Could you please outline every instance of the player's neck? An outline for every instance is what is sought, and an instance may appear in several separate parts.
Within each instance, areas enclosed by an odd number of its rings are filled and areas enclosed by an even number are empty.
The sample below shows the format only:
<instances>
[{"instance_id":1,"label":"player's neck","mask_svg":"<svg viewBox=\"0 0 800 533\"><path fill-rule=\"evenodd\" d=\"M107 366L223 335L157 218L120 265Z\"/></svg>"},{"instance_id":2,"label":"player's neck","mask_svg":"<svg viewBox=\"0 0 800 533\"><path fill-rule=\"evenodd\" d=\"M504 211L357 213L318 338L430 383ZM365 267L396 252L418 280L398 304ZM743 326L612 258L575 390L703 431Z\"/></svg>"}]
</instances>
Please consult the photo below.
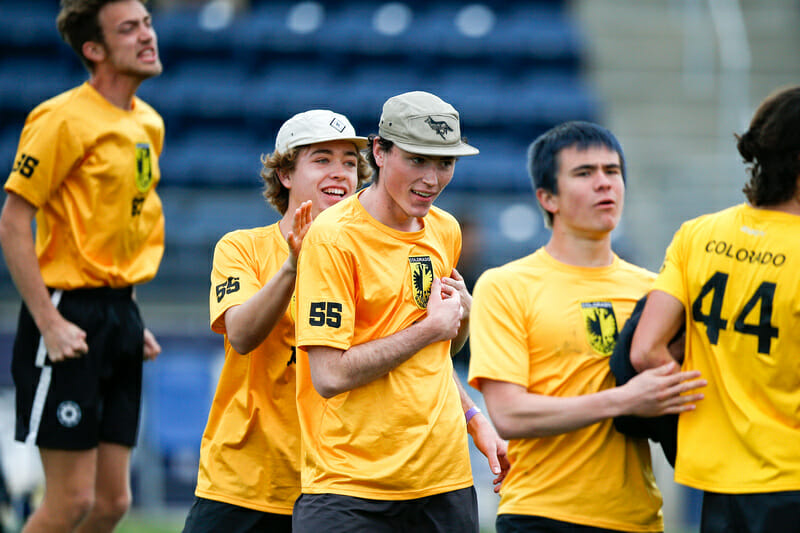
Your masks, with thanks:
<instances>
[{"instance_id":1,"label":"player's neck","mask_svg":"<svg viewBox=\"0 0 800 533\"><path fill-rule=\"evenodd\" d=\"M545 247L546 251L555 259L566 264L582 267L603 267L611 265L614 259L614 255L611 246L611 238L609 233L598 238L594 237L580 236L555 230Z\"/></svg>"},{"instance_id":2,"label":"player's neck","mask_svg":"<svg viewBox=\"0 0 800 533\"><path fill-rule=\"evenodd\" d=\"M399 231L406 232L412 232L420 230L424 225L421 218L410 215L403 210L393 199L380 182L376 184L373 183L359 195L358 200L367 212L375 219L386 226Z\"/></svg>"},{"instance_id":3,"label":"player's neck","mask_svg":"<svg viewBox=\"0 0 800 533\"><path fill-rule=\"evenodd\" d=\"M121 109L128 111L132 109L133 98L142 80L140 80L116 73L111 73L101 70L99 66L97 71L92 75L89 81L90 85L96 89L103 97L113 105Z\"/></svg>"}]
</instances>

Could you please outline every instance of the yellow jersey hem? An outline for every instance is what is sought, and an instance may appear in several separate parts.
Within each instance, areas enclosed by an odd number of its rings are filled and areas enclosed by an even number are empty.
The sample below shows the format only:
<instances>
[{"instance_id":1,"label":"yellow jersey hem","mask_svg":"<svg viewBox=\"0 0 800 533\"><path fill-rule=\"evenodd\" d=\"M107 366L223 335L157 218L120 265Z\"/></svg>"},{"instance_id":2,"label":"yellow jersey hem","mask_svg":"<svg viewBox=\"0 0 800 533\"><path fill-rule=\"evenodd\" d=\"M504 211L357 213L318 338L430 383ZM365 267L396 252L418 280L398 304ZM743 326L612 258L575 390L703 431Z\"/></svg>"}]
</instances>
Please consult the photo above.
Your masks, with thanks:
<instances>
[{"instance_id":1,"label":"yellow jersey hem","mask_svg":"<svg viewBox=\"0 0 800 533\"><path fill-rule=\"evenodd\" d=\"M607 529L611 529L625 531L649 533L652 532L662 532L664 529L663 520L659 519L658 522L650 525L617 522L579 516L574 516L566 514L555 513L550 510L543 510L540 512L528 508L524 510L506 509L498 510L497 515L510 514L514 515L535 516L581 525Z\"/></svg>"},{"instance_id":2,"label":"yellow jersey hem","mask_svg":"<svg viewBox=\"0 0 800 533\"><path fill-rule=\"evenodd\" d=\"M232 505L262 512L285 515L292 515L293 506L286 507L278 505L266 504L258 504L251 501L237 498L226 495L197 489L194 496Z\"/></svg>"},{"instance_id":3,"label":"yellow jersey hem","mask_svg":"<svg viewBox=\"0 0 800 533\"><path fill-rule=\"evenodd\" d=\"M469 481L449 485L412 491L395 491L391 492L385 491L374 491L351 489L336 487L302 487L302 493L307 494L334 494L375 500L394 501L402 501L426 497L467 488L473 486L471 478Z\"/></svg>"},{"instance_id":4,"label":"yellow jersey hem","mask_svg":"<svg viewBox=\"0 0 800 533\"><path fill-rule=\"evenodd\" d=\"M762 485L752 485L747 483L726 485L713 484L697 480L689 476L683 476L675 475L675 482L700 490L718 493L731 494L741 494L764 493L794 491L800 491L800 480L794 480L784 483L773 483L768 486Z\"/></svg>"}]
</instances>

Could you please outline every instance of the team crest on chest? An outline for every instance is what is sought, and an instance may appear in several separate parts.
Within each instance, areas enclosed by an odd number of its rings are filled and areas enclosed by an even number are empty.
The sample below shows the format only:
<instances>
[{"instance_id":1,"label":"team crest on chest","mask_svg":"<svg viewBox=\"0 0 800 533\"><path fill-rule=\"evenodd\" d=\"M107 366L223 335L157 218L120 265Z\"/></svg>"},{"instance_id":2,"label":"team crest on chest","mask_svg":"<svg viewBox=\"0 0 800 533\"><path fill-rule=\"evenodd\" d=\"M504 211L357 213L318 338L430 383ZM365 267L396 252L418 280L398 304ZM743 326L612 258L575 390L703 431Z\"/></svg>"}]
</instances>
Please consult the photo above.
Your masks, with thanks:
<instances>
[{"instance_id":1,"label":"team crest on chest","mask_svg":"<svg viewBox=\"0 0 800 533\"><path fill-rule=\"evenodd\" d=\"M152 183L153 178L152 173L152 166L150 145L146 143L137 143L135 151L136 163L136 186L139 191L143 193L148 191Z\"/></svg>"},{"instance_id":2,"label":"team crest on chest","mask_svg":"<svg viewBox=\"0 0 800 533\"><path fill-rule=\"evenodd\" d=\"M597 302L581 302L581 310L583 315L587 338L590 345L598 354L609 357L612 353L618 337L618 327L612 303L607 301L599 301Z\"/></svg>"},{"instance_id":3,"label":"team crest on chest","mask_svg":"<svg viewBox=\"0 0 800 533\"><path fill-rule=\"evenodd\" d=\"M431 290L431 287L434 275L433 270L432 261L430 256L409 256L412 295L416 304L420 309L426 309Z\"/></svg>"}]
</instances>

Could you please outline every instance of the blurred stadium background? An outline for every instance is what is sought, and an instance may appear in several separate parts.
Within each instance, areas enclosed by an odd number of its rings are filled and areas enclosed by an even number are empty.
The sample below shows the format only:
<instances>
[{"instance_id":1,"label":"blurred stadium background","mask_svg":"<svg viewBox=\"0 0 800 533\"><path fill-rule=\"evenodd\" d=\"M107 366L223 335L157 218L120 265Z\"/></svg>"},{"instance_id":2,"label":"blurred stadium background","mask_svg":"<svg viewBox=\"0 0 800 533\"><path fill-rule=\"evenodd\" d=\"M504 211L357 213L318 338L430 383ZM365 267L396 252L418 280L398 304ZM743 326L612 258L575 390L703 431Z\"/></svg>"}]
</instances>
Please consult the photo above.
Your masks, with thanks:
<instances>
[{"instance_id":1,"label":"blurred stadium background","mask_svg":"<svg viewBox=\"0 0 800 533\"><path fill-rule=\"evenodd\" d=\"M330 108L348 115L361 135L376 131L381 103L394 94L415 89L434 91L461 112L463 132L482 154L457 163L456 177L437 203L461 219L466 237L461 270L471 284L483 270L530 252L547 240L525 169L525 147L542 131L564 120L579 119L601 122L617 134L626 152L628 187L626 213L614 240L621 256L656 271L672 234L683 220L738 202L745 177L731 135L744 129L755 105L776 87L798 82L800 3L795 0L519 0L475 3L408 0L402 2L218 0L151 1L165 73L144 83L139 94L163 115L167 129L160 188L167 222L167 248L158 278L137 290L146 320L165 348L157 363L147 365L141 442L134 455L135 514L151 524L164 515L174 517L164 531L179 529L194 488L199 443L222 354L221 340L208 330L208 277L214 243L228 230L269 224L278 218L259 196L259 155L271 151L278 126L292 114L314 107ZM25 116L37 103L83 81L87 74L54 29L57 0L0 0L0 175L8 176ZM13 419L10 371L0 372L2 441L0 457L15 496L36 484L36 458L11 440ZM698 495L671 482L671 469L655 449L656 474L665 497L666 532L694 531L698 518ZM4 263L0 263L0 363L8 370L19 299ZM473 456L485 531L492 531L497 500L483 459Z\"/></svg>"}]
</instances>

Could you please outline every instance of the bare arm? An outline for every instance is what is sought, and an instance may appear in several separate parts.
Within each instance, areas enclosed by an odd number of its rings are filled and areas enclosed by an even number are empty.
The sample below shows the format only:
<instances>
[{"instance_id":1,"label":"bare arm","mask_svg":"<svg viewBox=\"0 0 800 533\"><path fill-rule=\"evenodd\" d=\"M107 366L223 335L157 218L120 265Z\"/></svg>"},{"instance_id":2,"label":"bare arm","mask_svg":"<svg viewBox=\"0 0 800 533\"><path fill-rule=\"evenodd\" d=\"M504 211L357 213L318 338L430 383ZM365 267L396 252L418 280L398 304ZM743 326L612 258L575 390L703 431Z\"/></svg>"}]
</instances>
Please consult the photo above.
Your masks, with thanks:
<instances>
[{"instance_id":1,"label":"bare arm","mask_svg":"<svg viewBox=\"0 0 800 533\"><path fill-rule=\"evenodd\" d=\"M53 363L69 357L79 357L88 351L85 332L73 323L65 320L53 304L41 274L35 252L33 234L31 227L37 208L15 193L9 191L0 219L0 243L12 278L43 337L49 358Z\"/></svg>"},{"instance_id":2,"label":"bare arm","mask_svg":"<svg viewBox=\"0 0 800 533\"><path fill-rule=\"evenodd\" d=\"M507 439L520 438L533 438L567 433L616 416L631 415L650 417L666 414L675 414L694 409L694 403L703 397L701 393L682 394L706 385L705 380L696 379L701 375L697 371L679 372L676 363L672 362L643 372L624 385L585 395L569 397L554 397L530 393L523 386L507 382L484 379L481 387L490 415L502 437Z\"/></svg>"},{"instance_id":3,"label":"bare arm","mask_svg":"<svg viewBox=\"0 0 800 533\"><path fill-rule=\"evenodd\" d=\"M312 202L306 201L294 212L292 220L292 228L287 237L290 253L286 261L271 279L255 294L242 304L230 307L225 313L225 326L231 346L240 354L247 354L262 343L285 313L290 301L295 285L297 266L297 258L301 249L302 241L312 221L311 210Z\"/></svg>"},{"instance_id":4,"label":"bare arm","mask_svg":"<svg viewBox=\"0 0 800 533\"><path fill-rule=\"evenodd\" d=\"M328 398L367 384L383 376L410 358L425 347L435 342L450 340L457 335L460 324L461 306L458 293L451 288L442 284L439 279L433 279L426 316L420 321L389 336L353 346L346 351L325 346L306 346L313 385L321 396Z\"/></svg>"},{"instance_id":5,"label":"bare arm","mask_svg":"<svg viewBox=\"0 0 800 533\"><path fill-rule=\"evenodd\" d=\"M493 480L494 492L499 492L502 483L510 467L507 455L507 442L500 437L491 422L479 411L467 422L467 429L475 445L487 459L491 470L497 477ZM459 394L464 414L475 405L462 385L454 369L453 376Z\"/></svg>"},{"instance_id":6,"label":"bare arm","mask_svg":"<svg viewBox=\"0 0 800 533\"><path fill-rule=\"evenodd\" d=\"M668 347L670 342L679 330L684 320L685 311L682 303L674 297L662 291L654 290L649 294L640 319L633 336L630 352L630 358L633 366L638 372L676 360L682 363L682 357L676 358L670 351Z\"/></svg>"},{"instance_id":7,"label":"bare arm","mask_svg":"<svg viewBox=\"0 0 800 533\"><path fill-rule=\"evenodd\" d=\"M451 277L447 278L442 278L442 282L456 290L461 297L461 306L462 310L461 321L461 325L458 334L453 340L451 344L451 355L457 354L466 343L469 333L469 318L471 307L472 297L467 288L463 278L457 270L453 269Z\"/></svg>"}]
</instances>

